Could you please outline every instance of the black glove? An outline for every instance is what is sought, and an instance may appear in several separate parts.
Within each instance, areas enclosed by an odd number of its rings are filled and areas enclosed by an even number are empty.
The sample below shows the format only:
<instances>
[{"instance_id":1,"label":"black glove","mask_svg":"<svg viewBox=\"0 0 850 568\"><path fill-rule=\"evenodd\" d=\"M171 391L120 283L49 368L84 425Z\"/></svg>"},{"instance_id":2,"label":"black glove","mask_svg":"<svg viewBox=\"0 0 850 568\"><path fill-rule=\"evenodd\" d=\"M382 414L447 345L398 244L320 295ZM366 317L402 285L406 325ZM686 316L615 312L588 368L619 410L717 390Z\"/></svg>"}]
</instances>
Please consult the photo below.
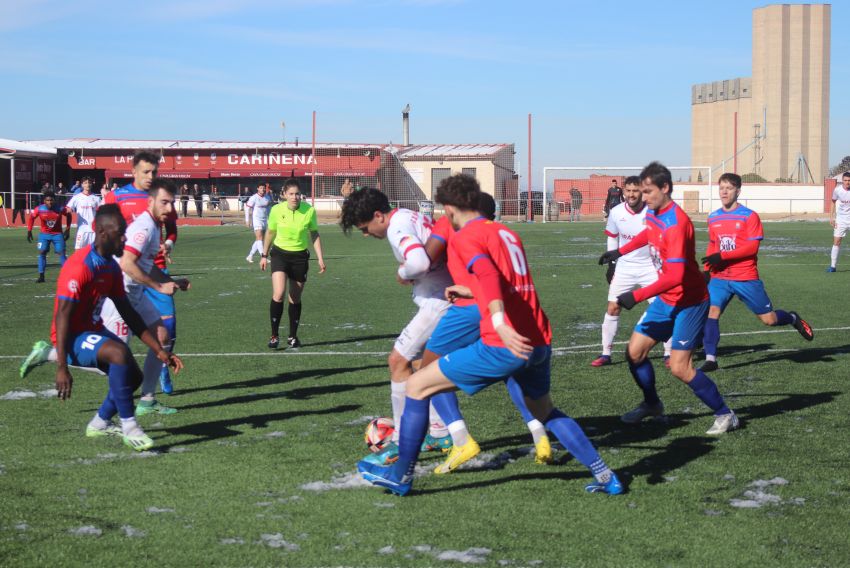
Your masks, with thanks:
<instances>
[{"instance_id":1,"label":"black glove","mask_svg":"<svg viewBox=\"0 0 850 568\"><path fill-rule=\"evenodd\" d=\"M712 267L716 267L722 264L723 260L720 252L718 252L710 255L706 256L701 259L701 263L706 264Z\"/></svg>"},{"instance_id":2,"label":"black glove","mask_svg":"<svg viewBox=\"0 0 850 568\"><path fill-rule=\"evenodd\" d=\"M608 267L606 273L606 279L609 285L611 283L615 273L616 263L616 261L615 261L608 263Z\"/></svg>"},{"instance_id":3,"label":"black glove","mask_svg":"<svg viewBox=\"0 0 850 568\"><path fill-rule=\"evenodd\" d=\"M706 284L708 284L710 282L711 278L711 272L707 270L706 269L703 273L704 279Z\"/></svg>"},{"instance_id":4,"label":"black glove","mask_svg":"<svg viewBox=\"0 0 850 568\"><path fill-rule=\"evenodd\" d=\"M606 252L599 259L598 264L601 265L608 263L616 262L616 260L623 256L618 250L614 249Z\"/></svg>"},{"instance_id":5,"label":"black glove","mask_svg":"<svg viewBox=\"0 0 850 568\"><path fill-rule=\"evenodd\" d=\"M63 233L63 239L67 242L70 236L70 230L68 230Z\"/></svg>"},{"instance_id":6,"label":"black glove","mask_svg":"<svg viewBox=\"0 0 850 568\"><path fill-rule=\"evenodd\" d=\"M28 231L27 234L27 239L29 243L32 243L33 241L33 236L32 231Z\"/></svg>"},{"instance_id":7,"label":"black glove","mask_svg":"<svg viewBox=\"0 0 850 568\"><path fill-rule=\"evenodd\" d=\"M637 303L633 292L628 292L618 296L617 300L617 304L622 307L630 311Z\"/></svg>"}]
</instances>

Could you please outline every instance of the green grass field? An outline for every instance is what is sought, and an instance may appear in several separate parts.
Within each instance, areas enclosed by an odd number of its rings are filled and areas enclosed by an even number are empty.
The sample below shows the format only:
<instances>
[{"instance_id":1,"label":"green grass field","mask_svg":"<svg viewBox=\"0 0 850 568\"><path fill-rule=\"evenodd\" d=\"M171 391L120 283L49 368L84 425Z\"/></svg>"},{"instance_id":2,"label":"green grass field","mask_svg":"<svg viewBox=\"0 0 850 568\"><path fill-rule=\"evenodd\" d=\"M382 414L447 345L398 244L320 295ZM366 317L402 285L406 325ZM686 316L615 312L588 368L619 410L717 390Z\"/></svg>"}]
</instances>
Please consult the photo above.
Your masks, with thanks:
<instances>
[{"instance_id":1,"label":"green grass field","mask_svg":"<svg viewBox=\"0 0 850 568\"><path fill-rule=\"evenodd\" d=\"M386 353L414 310L406 289L394 283L394 261L386 242L344 236L336 226L321 227L329 271L320 276L312 262L300 334L304 347L295 352L267 350L269 278L244 260L253 237L244 227L182 228L171 272L192 279L192 291L178 296L178 351L187 366L175 380L175 394L161 399L181 410L177 415L139 419L156 443L155 451L135 455L117 439L86 439L83 430L106 392L106 378L76 371L72 400L63 403L50 395L55 367L45 364L21 382L16 369L35 339L48 338L57 270L52 257L46 285L35 285L35 250L21 229L0 231L0 565L320 566L453 566L468 563L490 566L845 566L849 564L850 463L848 377L847 255L837 274L825 274L831 232L825 223L768 223L759 267L775 306L800 312L816 330L815 342L806 344L792 328L765 328L737 301L722 318L721 370L712 375L743 422L743 429L715 439L703 434L713 421L709 411L655 359L661 393L670 421L626 428L617 417L641 400L619 352L610 368L592 369L588 363L596 356L607 290L603 270L595 262L605 244L600 223L547 225L512 225L524 238L531 268L554 329L553 396L559 405L582 424L606 460L628 481L629 493L619 497L583 493L590 476L582 466L559 449L555 466L536 465L529 453L532 441L503 388L496 386L461 402L470 429L484 451L470 466L446 476L421 475L409 497L398 498L366 485L355 476L355 463L367 452L361 436L368 418L390 414ZM622 316L618 341L624 342L641 313L640 307ZM698 251L705 250L705 224L698 224ZM431 453L421 463L429 473L440 457Z\"/></svg>"}]
</instances>

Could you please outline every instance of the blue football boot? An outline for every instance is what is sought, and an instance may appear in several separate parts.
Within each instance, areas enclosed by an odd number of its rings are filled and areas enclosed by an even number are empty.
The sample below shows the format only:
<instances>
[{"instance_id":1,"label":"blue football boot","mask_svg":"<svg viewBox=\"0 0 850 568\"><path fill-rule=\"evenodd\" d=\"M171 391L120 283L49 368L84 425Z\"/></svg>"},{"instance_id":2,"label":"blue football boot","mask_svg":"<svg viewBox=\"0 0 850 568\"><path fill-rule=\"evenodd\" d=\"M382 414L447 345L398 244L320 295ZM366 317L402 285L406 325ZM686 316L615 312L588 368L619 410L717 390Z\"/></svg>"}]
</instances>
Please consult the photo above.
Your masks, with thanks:
<instances>
[{"instance_id":1,"label":"blue football boot","mask_svg":"<svg viewBox=\"0 0 850 568\"><path fill-rule=\"evenodd\" d=\"M626 490L613 471L610 478L606 483L595 481L585 487L586 491L590 493L605 493L609 495L620 495Z\"/></svg>"},{"instance_id":2,"label":"blue football boot","mask_svg":"<svg viewBox=\"0 0 850 568\"><path fill-rule=\"evenodd\" d=\"M393 464L398 460L399 454L398 445L394 442L390 442L383 450L377 453L372 453L368 455L361 461L379 466L388 466Z\"/></svg>"},{"instance_id":3,"label":"blue football boot","mask_svg":"<svg viewBox=\"0 0 850 568\"><path fill-rule=\"evenodd\" d=\"M163 365L160 375L160 384L162 392L169 395L173 392L173 384L171 376L168 367L165 365Z\"/></svg>"},{"instance_id":4,"label":"blue football boot","mask_svg":"<svg viewBox=\"0 0 850 568\"><path fill-rule=\"evenodd\" d=\"M409 492L412 486L412 482L413 478L412 474L402 474L397 471L399 468L395 466L383 466L372 463L364 459L357 463L358 470L362 475L364 479L370 483L387 489L396 495L403 496Z\"/></svg>"}]
</instances>

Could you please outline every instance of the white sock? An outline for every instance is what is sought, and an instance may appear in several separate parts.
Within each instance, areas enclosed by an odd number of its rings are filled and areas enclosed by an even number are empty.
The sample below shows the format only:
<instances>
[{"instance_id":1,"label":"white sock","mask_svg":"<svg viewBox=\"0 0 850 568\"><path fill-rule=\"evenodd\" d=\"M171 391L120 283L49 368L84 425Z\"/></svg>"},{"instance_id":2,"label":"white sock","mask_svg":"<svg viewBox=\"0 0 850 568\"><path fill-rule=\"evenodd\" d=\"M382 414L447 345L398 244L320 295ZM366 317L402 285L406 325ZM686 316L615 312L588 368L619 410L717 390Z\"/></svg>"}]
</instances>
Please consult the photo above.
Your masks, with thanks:
<instances>
[{"instance_id":1,"label":"white sock","mask_svg":"<svg viewBox=\"0 0 850 568\"><path fill-rule=\"evenodd\" d=\"M393 415L393 419L395 426L393 437L393 442L398 442L400 430L401 417L404 411L406 392L406 381L402 382L391 382L391 402Z\"/></svg>"},{"instance_id":2,"label":"white sock","mask_svg":"<svg viewBox=\"0 0 850 568\"><path fill-rule=\"evenodd\" d=\"M53 347L50 351L47 358L48 362L56 362L58 358L57 357L57 352L55 347Z\"/></svg>"},{"instance_id":3,"label":"white sock","mask_svg":"<svg viewBox=\"0 0 850 568\"><path fill-rule=\"evenodd\" d=\"M665 356L669 356L671 355L672 343L672 337L666 341L663 345L664 349L664 354Z\"/></svg>"},{"instance_id":4,"label":"white sock","mask_svg":"<svg viewBox=\"0 0 850 568\"><path fill-rule=\"evenodd\" d=\"M546 430L544 425L537 419L533 419L526 424L533 437L534 443L537 444L542 437L546 435Z\"/></svg>"},{"instance_id":5,"label":"white sock","mask_svg":"<svg viewBox=\"0 0 850 568\"><path fill-rule=\"evenodd\" d=\"M123 435L138 435L143 434L143 432L136 421L135 416L130 418L120 418Z\"/></svg>"},{"instance_id":6,"label":"white sock","mask_svg":"<svg viewBox=\"0 0 850 568\"><path fill-rule=\"evenodd\" d=\"M97 412L89 423L89 426L99 430L104 430L108 426L109 422L101 418Z\"/></svg>"},{"instance_id":7,"label":"white sock","mask_svg":"<svg viewBox=\"0 0 850 568\"><path fill-rule=\"evenodd\" d=\"M433 405L433 403L429 403L429 419L430 425L429 430L432 436L436 438L441 438L449 435L449 431Z\"/></svg>"},{"instance_id":8,"label":"white sock","mask_svg":"<svg viewBox=\"0 0 850 568\"><path fill-rule=\"evenodd\" d=\"M840 246L836 245L833 245L831 251L831 267L834 268L837 266L837 261L839 256Z\"/></svg>"},{"instance_id":9,"label":"white sock","mask_svg":"<svg viewBox=\"0 0 850 568\"><path fill-rule=\"evenodd\" d=\"M619 316L613 316L606 313L602 325L602 354L611 356L613 343L618 327Z\"/></svg>"},{"instance_id":10,"label":"white sock","mask_svg":"<svg viewBox=\"0 0 850 568\"><path fill-rule=\"evenodd\" d=\"M156 357L156 353L149 348L143 367L142 397L145 400L153 400L155 396L157 386L162 366L162 362Z\"/></svg>"},{"instance_id":11,"label":"white sock","mask_svg":"<svg viewBox=\"0 0 850 568\"><path fill-rule=\"evenodd\" d=\"M448 425L448 431L452 438L453 444L456 446L464 446L468 441L469 433L464 420L458 420Z\"/></svg>"},{"instance_id":12,"label":"white sock","mask_svg":"<svg viewBox=\"0 0 850 568\"><path fill-rule=\"evenodd\" d=\"M716 362L716 356L714 355L706 354L706 361L709 361Z\"/></svg>"}]
</instances>

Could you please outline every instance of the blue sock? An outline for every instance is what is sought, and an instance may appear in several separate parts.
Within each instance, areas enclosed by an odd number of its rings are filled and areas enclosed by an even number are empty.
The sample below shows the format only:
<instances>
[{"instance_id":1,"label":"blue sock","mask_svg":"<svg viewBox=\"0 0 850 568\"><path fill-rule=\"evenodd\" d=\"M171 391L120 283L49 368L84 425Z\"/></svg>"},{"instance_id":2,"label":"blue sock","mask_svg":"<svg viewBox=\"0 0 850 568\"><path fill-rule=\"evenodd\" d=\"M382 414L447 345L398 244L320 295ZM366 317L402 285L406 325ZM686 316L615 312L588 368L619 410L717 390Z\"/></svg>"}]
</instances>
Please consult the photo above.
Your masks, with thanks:
<instances>
[{"instance_id":1,"label":"blue sock","mask_svg":"<svg viewBox=\"0 0 850 568\"><path fill-rule=\"evenodd\" d=\"M61 252L59 262L60 263L60 267L64 266L66 260L66 256L63 252L62 254Z\"/></svg>"},{"instance_id":2,"label":"blue sock","mask_svg":"<svg viewBox=\"0 0 850 568\"><path fill-rule=\"evenodd\" d=\"M458 399L455 392L445 392L432 397L431 402L446 426L452 423L463 419L459 407Z\"/></svg>"},{"instance_id":3,"label":"blue sock","mask_svg":"<svg viewBox=\"0 0 850 568\"><path fill-rule=\"evenodd\" d=\"M169 338L170 338L166 345L163 346L167 351L172 352L176 341L176 316L171 316L173 317L163 319L163 323L168 333ZM164 363L161 370L161 376L165 377L169 377L170 373L168 365Z\"/></svg>"},{"instance_id":4,"label":"blue sock","mask_svg":"<svg viewBox=\"0 0 850 568\"><path fill-rule=\"evenodd\" d=\"M39 254L38 257L38 272L41 274L45 273L47 261L46 260L46 254Z\"/></svg>"},{"instance_id":5,"label":"blue sock","mask_svg":"<svg viewBox=\"0 0 850 568\"><path fill-rule=\"evenodd\" d=\"M506 386L510 396L514 404L520 412L524 421L526 424L535 419L526 406L524 394L521 388L517 382L513 377L509 377L506 381Z\"/></svg>"},{"instance_id":6,"label":"blue sock","mask_svg":"<svg viewBox=\"0 0 850 568\"><path fill-rule=\"evenodd\" d=\"M720 337L719 320L717 319L707 318L704 328L703 344L706 355L710 355L716 357Z\"/></svg>"},{"instance_id":7,"label":"blue sock","mask_svg":"<svg viewBox=\"0 0 850 568\"><path fill-rule=\"evenodd\" d=\"M789 313L783 310L775 310L777 321L773 326L780 326L789 325L794 322L794 317Z\"/></svg>"},{"instance_id":8,"label":"blue sock","mask_svg":"<svg viewBox=\"0 0 850 568\"><path fill-rule=\"evenodd\" d=\"M701 370L697 370L694 378L688 385L693 391L696 396L717 415L728 414L730 411L718 389L716 384Z\"/></svg>"},{"instance_id":9,"label":"blue sock","mask_svg":"<svg viewBox=\"0 0 850 568\"><path fill-rule=\"evenodd\" d=\"M655 376L654 369L648 358L639 364L635 364L629 359L627 354L627 359L629 363L629 368L635 382L643 392L645 402L650 405L657 405L660 401L655 386Z\"/></svg>"},{"instance_id":10,"label":"blue sock","mask_svg":"<svg viewBox=\"0 0 850 568\"><path fill-rule=\"evenodd\" d=\"M406 396L404 411L400 420L399 441L399 458L393 469L402 476L406 474L412 475L420 450L429 426L430 403L429 399L417 400Z\"/></svg>"},{"instance_id":11,"label":"blue sock","mask_svg":"<svg viewBox=\"0 0 850 568\"><path fill-rule=\"evenodd\" d=\"M567 450L571 453L584 465L596 473L593 468L601 464L603 470L607 468L598 453L577 422L555 407L546 420L545 425L556 437Z\"/></svg>"},{"instance_id":12,"label":"blue sock","mask_svg":"<svg viewBox=\"0 0 850 568\"><path fill-rule=\"evenodd\" d=\"M102 419L108 422L113 418L118 411L117 406L113 400L111 390L107 392L107 395L102 404L98 410L98 416Z\"/></svg>"},{"instance_id":13,"label":"blue sock","mask_svg":"<svg viewBox=\"0 0 850 568\"><path fill-rule=\"evenodd\" d=\"M132 384L129 376L130 372L130 365L110 364L108 374L109 390L116 406L120 418L132 418L135 414L135 410L133 402L133 393L135 389Z\"/></svg>"}]
</instances>

